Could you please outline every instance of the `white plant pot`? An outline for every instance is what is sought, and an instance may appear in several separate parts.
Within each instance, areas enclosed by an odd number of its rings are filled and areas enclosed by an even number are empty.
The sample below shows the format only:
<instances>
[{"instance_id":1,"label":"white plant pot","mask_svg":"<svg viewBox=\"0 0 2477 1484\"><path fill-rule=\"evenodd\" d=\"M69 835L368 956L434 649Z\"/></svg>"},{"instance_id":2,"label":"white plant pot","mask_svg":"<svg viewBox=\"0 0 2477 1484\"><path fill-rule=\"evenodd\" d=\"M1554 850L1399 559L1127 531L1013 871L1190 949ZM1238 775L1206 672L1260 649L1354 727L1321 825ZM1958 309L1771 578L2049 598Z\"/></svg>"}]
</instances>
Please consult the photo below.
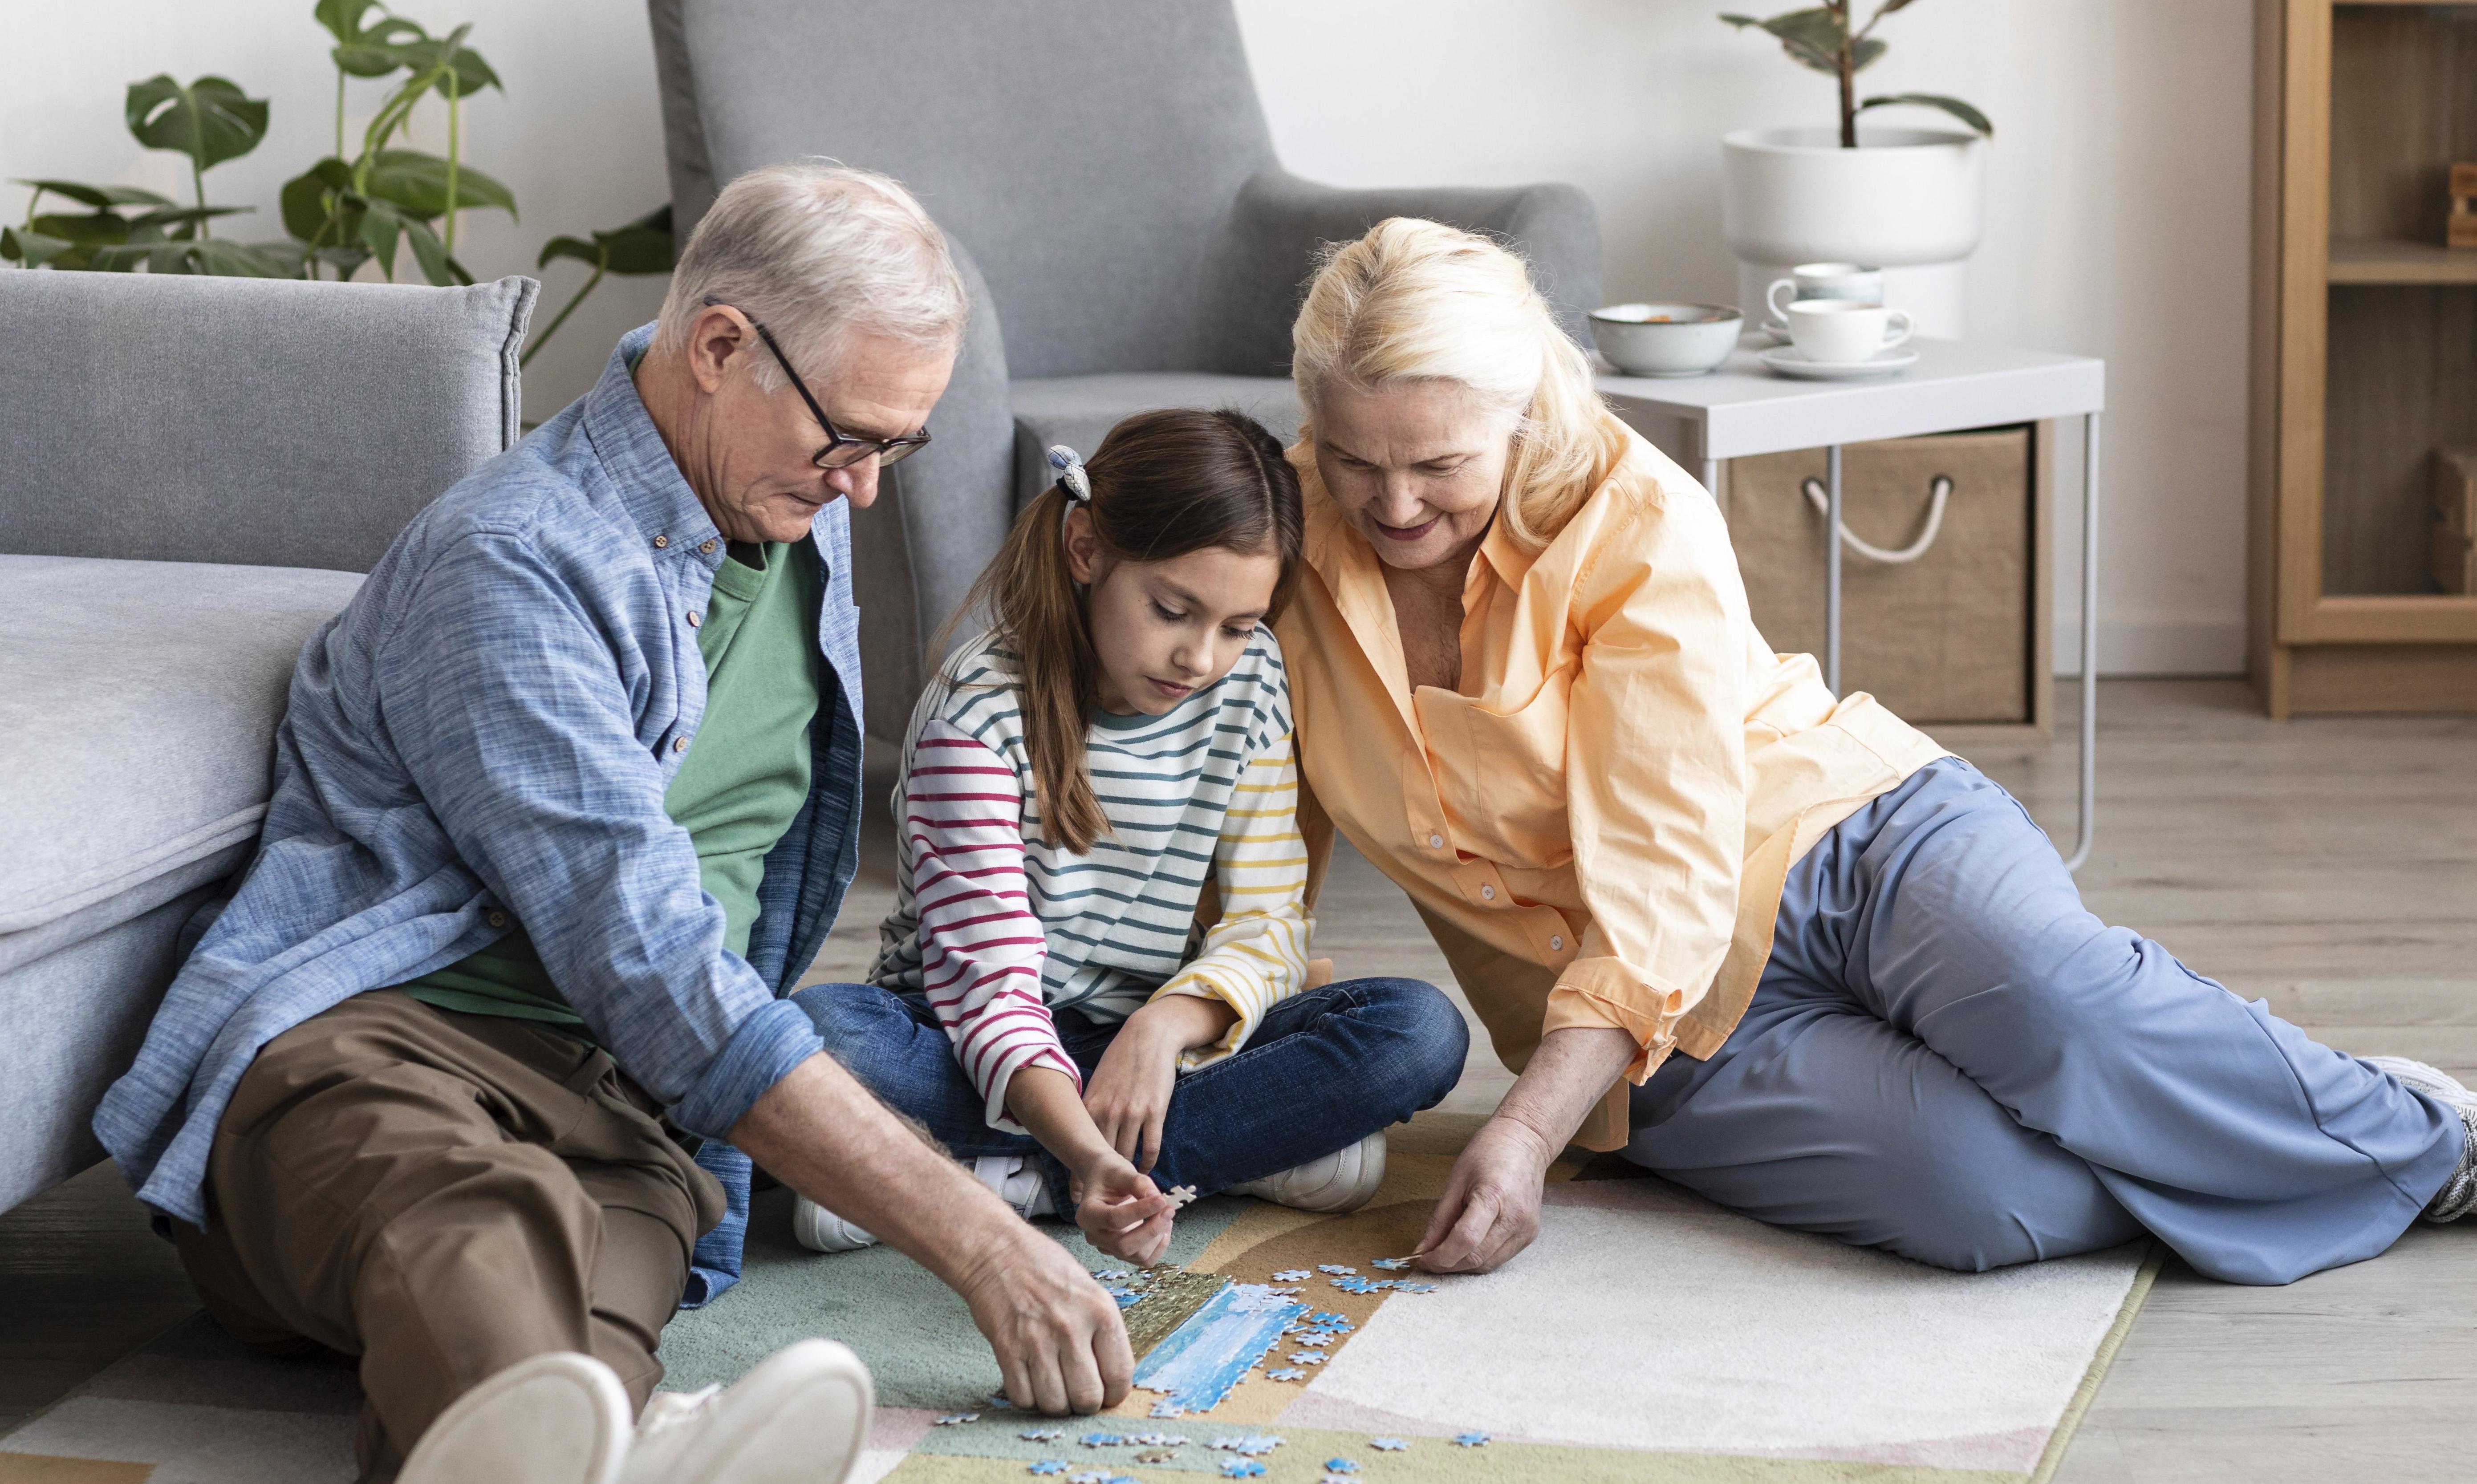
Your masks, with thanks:
<instances>
[{"instance_id":1,"label":"white plant pot","mask_svg":"<svg viewBox=\"0 0 2477 1484\"><path fill-rule=\"evenodd\" d=\"M1914 129L1861 130L1859 149L1842 149L1831 128L1788 128L1733 132L1723 138L1723 235L1736 257L1761 262L1851 261L1884 268L1948 262L1966 258L1978 244L1982 219L1984 141L1973 134Z\"/></svg>"},{"instance_id":2,"label":"white plant pot","mask_svg":"<svg viewBox=\"0 0 2477 1484\"><path fill-rule=\"evenodd\" d=\"M1984 140L1974 134L1942 130L1861 128L1859 149L1839 148L1837 129L1813 127L1736 131L1722 138L1723 236L1740 263L1740 303L1752 325L1772 317L1763 296L1767 285L1794 264L1817 261L1851 262L1885 268L1886 302L1912 312L1922 334L1954 339L1963 335L1964 261L1979 243L1983 211Z\"/></svg>"}]
</instances>

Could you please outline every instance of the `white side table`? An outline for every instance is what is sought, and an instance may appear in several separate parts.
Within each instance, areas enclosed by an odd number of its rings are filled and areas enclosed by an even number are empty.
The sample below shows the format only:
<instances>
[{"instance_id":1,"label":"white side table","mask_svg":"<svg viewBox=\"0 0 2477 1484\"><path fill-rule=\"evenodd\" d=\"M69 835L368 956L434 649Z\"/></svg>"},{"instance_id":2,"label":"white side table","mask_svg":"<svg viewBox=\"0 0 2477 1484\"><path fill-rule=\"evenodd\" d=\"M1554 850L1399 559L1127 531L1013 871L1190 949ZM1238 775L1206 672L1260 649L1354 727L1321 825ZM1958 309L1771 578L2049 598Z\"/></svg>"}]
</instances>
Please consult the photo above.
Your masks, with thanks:
<instances>
[{"instance_id":1,"label":"white side table","mask_svg":"<svg viewBox=\"0 0 2477 1484\"><path fill-rule=\"evenodd\" d=\"M1755 347L1741 346L1715 373L1696 378L1662 379L1601 373L1597 387L1629 420L1666 419L1678 428L1674 440L1648 433L1713 490L1721 459L1820 447L1827 451L1826 650L1822 659L1827 685L1839 695L1841 619L1841 446L1846 444L2075 416L2083 420L2084 443L2079 815L2077 843L2065 865L2075 871L2089 858L2094 838L2098 477L2100 419L2104 405L2104 362L2096 359L1918 338L1916 363L1901 376L1863 382L1814 382L1779 377L1760 365Z\"/></svg>"}]
</instances>

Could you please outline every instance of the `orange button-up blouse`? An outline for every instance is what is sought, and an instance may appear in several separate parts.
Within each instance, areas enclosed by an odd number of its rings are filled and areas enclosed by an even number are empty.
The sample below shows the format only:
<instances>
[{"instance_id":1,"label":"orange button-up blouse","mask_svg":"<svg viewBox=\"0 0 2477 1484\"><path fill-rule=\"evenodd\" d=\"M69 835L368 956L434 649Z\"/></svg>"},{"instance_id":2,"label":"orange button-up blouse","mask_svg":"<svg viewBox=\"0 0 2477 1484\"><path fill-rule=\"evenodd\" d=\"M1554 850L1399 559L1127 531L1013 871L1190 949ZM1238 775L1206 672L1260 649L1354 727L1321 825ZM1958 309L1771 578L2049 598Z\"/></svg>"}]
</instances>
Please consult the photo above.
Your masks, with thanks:
<instances>
[{"instance_id":1,"label":"orange button-up blouse","mask_svg":"<svg viewBox=\"0 0 2477 1484\"><path fill-rule=\"evenodd\" d=\"M1611 417L1625 450L1614 469L1542 552L1526 552L1498 521L1472 562L1464 593L1461 691L1410 686L1401 638L1376 554L1323 491L1310 449L1292 449L1306 498L1305 571L1279 630L1292 691L1314 901L1337 829L1411 897L1508 1067L1519 1072L1547 1031L1570 1026L1621 1027L1643 1048L1627 1076L1640 1083L1674 1047L1699 1058L1714 1053L1742 1016L1766 961L1787 870L1825 830L1946 752L1862 692L1835 702L1811 656L1775 655L1752 625L1726 528L1709 495L1666 457ZM1577 1133L1587 1148L1616 1149L1628 1135L1622 1081Z\"/></svg>"}]
</instances>

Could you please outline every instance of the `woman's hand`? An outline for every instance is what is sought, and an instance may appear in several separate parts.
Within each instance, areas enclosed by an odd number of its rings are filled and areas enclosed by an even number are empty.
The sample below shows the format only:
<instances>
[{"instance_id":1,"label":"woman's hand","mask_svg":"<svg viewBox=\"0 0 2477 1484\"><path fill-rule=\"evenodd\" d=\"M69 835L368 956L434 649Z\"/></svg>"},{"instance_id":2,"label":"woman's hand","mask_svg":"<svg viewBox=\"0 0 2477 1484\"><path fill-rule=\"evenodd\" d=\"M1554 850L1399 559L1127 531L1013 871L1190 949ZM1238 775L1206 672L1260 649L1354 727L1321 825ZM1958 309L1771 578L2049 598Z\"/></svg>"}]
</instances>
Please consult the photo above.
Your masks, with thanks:
<instances>
[{"instance_id":1,"label":"woman's hand","mask_svg":"<svg viewBox=\"0 0 2477 1484\"><path fill-rule=\"evenodd\" d=\"M1419 1248L1421 1267L1438 1273L1482 1273L1493 1270L1528 1247L1538 1234L1541 1198L1547 1169L1556 1152L1529 1127L1501 1114L1489 1120L1458 1158Z\"/></svg>"},{"instance_id":2,"label":"woman's hand","mask_svg":"<svg viewBox=\"0 0 2477 1484\"><path fill-rule=\"evenodd\" d=\"M1149 1173L1159 1160L1163 1124L1184 1051L1219 1042L1237 1017L1235 1010L1221 1000L1183 994L1159 996L1131 1015L1112 1041L1086 1085L1084 1102L1100 1136L1138 1171Z\"/></svg>"},{"instance_id":3,"label":"woman's hand","mask_svg":"<svg viewBox=\"0 0 2477 1484\"><path fill-rule=\"evenodd\" d=\"M1074 1219L1094 1247L1114 1257L1148 1267L1161 1259L1170 1240L1174 1208L1150 1178L1113 1150L1106 1150L1074 1171L1078 1202Z\"/></svg>"},{"instance_id":4,"label":"woman's hand","mask_svg":"<svg viewBox=\"0 0 2477 1484\"><path fill-rule=\"evenodd\" d=\"M1542 1190L1548 1166L1586 1115L1634 1059L1638 1049L1630 1033L1614 1027L1571 1026L1548 1032L1496 1112L1457 1160L1419 1249L1420 1265L1435 1272L1488 1272L1519 1254L1538 1235Z\"/></svg>"}]
</instances>

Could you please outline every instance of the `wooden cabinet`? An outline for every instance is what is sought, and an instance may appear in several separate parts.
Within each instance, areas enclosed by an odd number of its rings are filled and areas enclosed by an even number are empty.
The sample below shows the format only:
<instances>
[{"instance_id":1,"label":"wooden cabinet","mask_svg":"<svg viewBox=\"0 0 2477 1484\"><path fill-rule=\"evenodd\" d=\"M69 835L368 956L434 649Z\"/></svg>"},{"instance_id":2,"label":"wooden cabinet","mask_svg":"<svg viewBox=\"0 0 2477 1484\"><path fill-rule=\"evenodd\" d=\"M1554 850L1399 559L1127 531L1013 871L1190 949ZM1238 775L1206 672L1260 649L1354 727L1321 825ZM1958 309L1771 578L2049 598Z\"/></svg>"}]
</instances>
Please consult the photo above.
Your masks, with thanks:
<instances>
[{"instance_id":1,"label":"wooden cabinet","mask_svg":"<svg viewBox=\"0 0 2477 1484\"><path fill-rule=\"evenodd\" d=\"M2446 247L2451 163L2477 160L2477 0L2441 4L2375 0L2258 0L2250 544L2250 670L2270 712L2477 711L2477 593L2445 593L2436 579L2435 469L2439 451L2477 447L2477 249Z\"/></svg>"}]
</instances>

